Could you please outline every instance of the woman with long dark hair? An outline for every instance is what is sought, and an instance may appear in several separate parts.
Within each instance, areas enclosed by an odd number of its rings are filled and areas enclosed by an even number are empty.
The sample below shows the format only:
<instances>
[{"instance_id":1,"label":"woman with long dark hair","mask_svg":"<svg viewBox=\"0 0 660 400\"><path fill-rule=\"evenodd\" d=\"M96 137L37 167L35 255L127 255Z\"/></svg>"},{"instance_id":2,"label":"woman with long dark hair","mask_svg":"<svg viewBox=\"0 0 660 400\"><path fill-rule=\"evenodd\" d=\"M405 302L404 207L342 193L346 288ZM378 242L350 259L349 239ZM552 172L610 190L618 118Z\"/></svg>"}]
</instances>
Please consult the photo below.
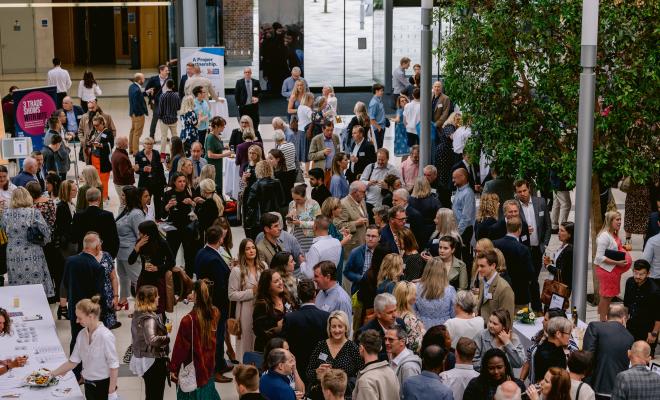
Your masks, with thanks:
<instances>
[{"instance_id":1,"label":"woman with long dark hair","mask_svg":"<svg viewBox=\"0 0 660 400\"><path fill-rule=\"evenodd\" d=\"M296 176L296 170L291 171L287 171L286 160L283 152L278 149L270 149L266 158L271 165L274 171L274 177L279 180L284 192L285 208L292 199L291 190L295 184Z\"/></svg>"},{"instance_id":2,"label":"woman with long dark hair","mask_svg":"<svg viewBox=\"0 0 660 400\"><path fill-rule=\"evenodd\" d=\"M79 83L78 92L78 96L80 99L80 103L81 107L86 114L88 110L88 101L96 100L98 96L102 95L102 91L96 81L92 72L87 69L83 74L83 79Z\"/></svg>"},{"instance_id":3,"label":"woman with long dark hair","mask_svg":"<svg viewBox=\"0 0 660 400\"><path fill-rule=\"evenodd\" d=\"M261 273L259 280L256 299L252 316L253 322L253 329L255 336L255 341L254 345L256 349L263 348L268 340L281 335L284 315L291 311L294 303L284 285L283 280L279 272L268 269Z\"/></svg>"},{"instance_id":4,"label":"woman with long dark hair","mask_svg":"<svg viewBox=\"0 0 660 400\"><path fill-rule=\"evenodd\" d=\"M574 223L569 221L561 222L558 233L558 237L562 245L555 252L552 257L545 256L543 261L545 266L551 274L553 274L554 280L556 280L567 285L572 290L573 251L573 245Z\"/></svg>"},{"instance_id":5,"label":"woman with long dark hair","mask_svg":"<svg viewBox=\"0 0 660 400\"><path fill-rule=\"evenodd\" d=\"M184 150L183 142L180 138L176 136L172 138L170 146L170 159L168 165L169 174L168 179L172 180L171 179L174 173L178 171L178 165L181 160L186 158L186 154ZM163 156L161 153L161 161Z\"/></svg>"},{"instance_id":6,"label":"woman with long dark hair","mask_svg":"<svg viewBox=\"0 0 660 400\"><path fill-rule=\"evenodd\" d=\"M104 116L97 114L93 119L93 125L94 129L90 137L86 143L90 150L90 159L92 164L99 174L103 186L102 195L103 199L109 200L108 189L109 179L112 168L110 160L111 150L114 145L114 136L112 132L107 126L107 122Z\"/></svg>"},{"instance_id":7,"label":"woman with long dark hair","mask_svg":"<svg viewBox=\"0 0 660 400\"><path fill-rule=\"evenodd\" d=\"M75 203L78 192L78 185L72 180L64 180L59 188L58 200L56 207L56 214L55 223L53 231L53 239L56 243L63 260L77 253L77 244L73 240L72 221L76 210ZM56 292L59 292L60 304L57 313L57 319L68 319L67 297L65 289L60 280L55 282L55 286Z\"/></svg>"},{"instance_id":8,"label":"woman with long dark hair","mask_svg":"<svg viewBox=\"0 0 660 400\"><path fill-rule=\"evenodd\" d=\"M128 263L132 264L136 263L139 256L142 268L137 281L137 291L143 285L152 285L158 287L159 300L157 310L158 314L164 314L165 310L165 302L167 296L165 282L165 273L173 267L175 263L174 257L167 242L160 234L158 227L154 221L146 220L138 225L139 237L128 259Z\"/></svg>"},{"instance_id":9,"label":"woman with long dark hair","mask_svg":"<svg viewBox=\"0 0 660 400\"><path fill-rule=\"evenodd\" d=\"M163 201L164 207L163 216L167 218L169 223L174 226L177 230L171 230L167 232L166 238L172 252L174 254L178 253L179 246L183 245L185 264L185 270L188 276L192 276L197 247L196 243L189 230L188 226L191 222L190 214L195 204L192 197L192 192L188 184L186 177L181 173L175 172L170 181L170 187L163 195Z\"/></svg>"},{"instance_id":10,"label":"woman with long dark hair","mask_svg":"<svg viewBox=\"0 0 660 400\"><path fill-rule=\"evenodd\" d=\"M505 354L501 349L493 348L485 352L481 362L480 375L470 381L465 390L464 395L464 399L475 399L492 400L499 385L506 381L512 381L520 387L521 391L525 391L524 383L518 379L514 377L511 366Z\"/></svg>"},{"instance_id":11,"label":"woman with long dark hair","mask_svg":"<svg viewBox=\"0 0 660 400\"><path fill-rule=\"evenodd\" d=\"M178 377L181 366L194 362L197 387L194 391L186 393L177 387L177 399L190 399L221 400L215 386L214 376L216 345L216 331L221 312L212 304L210 288L206 280L199 280L194 283L192 296L194 304L193 309L181 319L169 366L170 376L174 382L178 382Z\"/></svg>"},{"instance_id":12,"label":"woman with long dark hair","mask_svg":"<svg viewBox=\"0 0 660 400\"><path fill-rule=\"evenodd\" d=\"M293 255L287 251L280 251L275 254L271 260L269 268L274 271L279 272L284 282L286 288L289 292L294 300L298 301L297 290L297 286L299 279L294 275L295 261Z\"/></svg>"},{"instance_id":13,"label":"woman with long dark hair","mask_svg":"<svg viewBox=\"0 0 660 400\"><path fill-rule=\"evenodd\" d=\"M161 195L166 185L165 174L163 166L161 162L161 155L158 151L153 149L154 145L154 138L146 137L143 141L143 149L135 155L135 164L134 168L139 176L138 184L138 188L146 187L153 198L154 204L154 210L156 218L161 218L163 206ZM175 141L173 137L172 141Z\"/></svg>"}]
</instances>

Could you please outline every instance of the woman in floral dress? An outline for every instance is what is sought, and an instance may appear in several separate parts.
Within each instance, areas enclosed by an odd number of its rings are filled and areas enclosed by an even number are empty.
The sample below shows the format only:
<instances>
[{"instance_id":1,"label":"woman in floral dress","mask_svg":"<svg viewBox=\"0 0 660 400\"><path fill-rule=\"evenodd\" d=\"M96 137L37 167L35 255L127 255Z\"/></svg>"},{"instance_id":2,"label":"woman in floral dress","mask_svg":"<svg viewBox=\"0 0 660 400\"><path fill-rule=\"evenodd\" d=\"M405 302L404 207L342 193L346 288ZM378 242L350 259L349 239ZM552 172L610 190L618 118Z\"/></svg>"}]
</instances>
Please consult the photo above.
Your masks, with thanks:
<instances>
[{"instance_id":1,"label":"woman in floral dress","mask_svg":"<svg viewBox=\"0 0 660 400\"><path fill-rule=\"evenodd\" d=\"M47 265L42 246L28 241L27 236L28 228L34 223L43 235L45 244L50 241L50 229L40 212L32 208L33 204L32 198L27 190L21 186L13 191L9 208L5 209L0 222L0 228L4 229L8 237L7 256L8 286L32 284L39 284L43 285L46 296L51 297L55 296L55 291Z\"/></svg>"},{"instance_id":2,"label":"woman in floral dress","mask_svg":"<svg viewBox=\"0 0 660 400\"><path fill-rule=\"evenodd\" d=\"M198 124L198 118L194 109L195 105L193 96L185 96L182 101L179 113L183 126L183 127L180 133L180 137L184 145L185 152L188 157L190 154L190 148L193 142L199 141L197 126Z\"/></svg>"},{"instance_id":3,"label":"woman in floral dress","mask_svg":"<svg viewBox=\"0 0 660 400\"><path fill-rule=\"evenodd\" d=\"M396 117L391 121L395 123L394 153L396 157L404 157L404 161L410 153L410 148L408 144L408 136L404 120L403 113L405 105L409 102L407 97L405 96L399 96L397 100L397 104Z\"/></svg>"},{"instance_id":4,"label":"woman in floral dress","mask_svg":"<svg viewBox=\"0 0 660 400\"><path fill-rule=\"evenodd\" d=\"M306 184L299 184L292 189L292 200L289 205L289 211L287 215L287 226L289 226L294 236L300 244L301 251L306 254L313 242L314 237L313 228L314 219L321 213L319 204L314 200L306 197Z\"/></svg>"},{"instance_id":5,"label":"woman in floral dress","mask_svg":"<svg viewBox=\"0 0 660 400\"><path fill-rule=\"evenodd\" d=\"M115 329L120 327L121 323L117 321L116 314L116 308L118 305L118 280L112 257L108 252L104 251L97 256L97 259L104 270L104 282L102 300L105 304L106 308L106 312L104 313L102 323L109 329Z\"/></svg>"}]
</instances>

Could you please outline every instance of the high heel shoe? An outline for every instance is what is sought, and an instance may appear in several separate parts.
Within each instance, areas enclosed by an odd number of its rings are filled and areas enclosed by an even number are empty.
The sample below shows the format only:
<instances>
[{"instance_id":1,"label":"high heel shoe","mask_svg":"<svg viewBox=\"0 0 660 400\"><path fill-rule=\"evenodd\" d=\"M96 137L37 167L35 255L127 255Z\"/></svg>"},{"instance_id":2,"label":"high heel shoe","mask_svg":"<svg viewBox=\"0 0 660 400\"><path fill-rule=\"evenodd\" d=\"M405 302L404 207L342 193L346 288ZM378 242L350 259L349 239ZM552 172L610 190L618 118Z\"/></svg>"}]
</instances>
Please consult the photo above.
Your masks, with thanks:
<instances>
[{"instance_id":1,"label":"high heel shoe","mask_svg":"<svg viewBox=\"0 0 660 400\"><path fill-rule=\"evenodd\" d=\"M123 303L119 303L116 309L118 311L123 310L121 309L128 310L129 302L127 301Z\"/></svg>"},{"instance_id":2,"label":"high heel shoe","mask_svg":"<svg viewBox=\"0 0 660 400\"><path fill-rule=\"evenodd\" d=\"M66 306L59 306L57 312L57 319L60 320L63 318L63 319L68 320L68 307Z\"/></svg>"}]
</instances>

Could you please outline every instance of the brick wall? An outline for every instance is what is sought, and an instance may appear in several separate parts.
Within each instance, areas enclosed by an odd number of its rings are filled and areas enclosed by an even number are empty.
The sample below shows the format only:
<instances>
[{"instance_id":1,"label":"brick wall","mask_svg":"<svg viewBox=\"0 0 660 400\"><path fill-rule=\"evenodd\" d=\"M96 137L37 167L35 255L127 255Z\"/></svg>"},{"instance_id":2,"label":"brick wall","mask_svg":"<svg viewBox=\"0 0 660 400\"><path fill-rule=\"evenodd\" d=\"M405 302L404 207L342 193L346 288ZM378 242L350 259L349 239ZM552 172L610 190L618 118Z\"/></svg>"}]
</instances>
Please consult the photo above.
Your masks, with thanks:
<instances>
[{"instance_id":1,"label":"brick wall","mask_svg":"<svg viewBox=\"0 0 660 400\"><path fill-rule=\"evenodd\" d=\"M223 0L223 28L224 44L229 61L244 59L247 60L252 59L253 43L253 0Z\"/></svg>"}]
</instances>

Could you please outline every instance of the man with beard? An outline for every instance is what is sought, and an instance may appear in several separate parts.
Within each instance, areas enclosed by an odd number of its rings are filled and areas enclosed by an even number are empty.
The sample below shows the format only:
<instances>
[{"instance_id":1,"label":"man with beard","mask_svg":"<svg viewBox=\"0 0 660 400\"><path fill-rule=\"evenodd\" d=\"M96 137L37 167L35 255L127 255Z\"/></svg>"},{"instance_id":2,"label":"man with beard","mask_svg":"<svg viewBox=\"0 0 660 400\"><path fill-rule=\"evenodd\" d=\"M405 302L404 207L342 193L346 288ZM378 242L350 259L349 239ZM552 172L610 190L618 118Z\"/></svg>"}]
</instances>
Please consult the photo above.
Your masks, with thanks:
<instances>
[{"instance_id":1,"label":"man with beard","mask_svg":"<svg viewBox=\"0 0 660 400\"><path fill-rule=\"evenodd\" d=\"M78 131L78 137L81 143L80 157L84 159L87 164L91 163L90 159L84 151L87 138L89 138L94 128L92 123L94 116L99 115L103 116L106 122L106 126L112 133L113 137L115 137L117 131L112 118L109 114L104 113L98 104L96 100L90 100L88 103L88 112L84 114L80 120Z\"/></svg>"}]
</instances>

